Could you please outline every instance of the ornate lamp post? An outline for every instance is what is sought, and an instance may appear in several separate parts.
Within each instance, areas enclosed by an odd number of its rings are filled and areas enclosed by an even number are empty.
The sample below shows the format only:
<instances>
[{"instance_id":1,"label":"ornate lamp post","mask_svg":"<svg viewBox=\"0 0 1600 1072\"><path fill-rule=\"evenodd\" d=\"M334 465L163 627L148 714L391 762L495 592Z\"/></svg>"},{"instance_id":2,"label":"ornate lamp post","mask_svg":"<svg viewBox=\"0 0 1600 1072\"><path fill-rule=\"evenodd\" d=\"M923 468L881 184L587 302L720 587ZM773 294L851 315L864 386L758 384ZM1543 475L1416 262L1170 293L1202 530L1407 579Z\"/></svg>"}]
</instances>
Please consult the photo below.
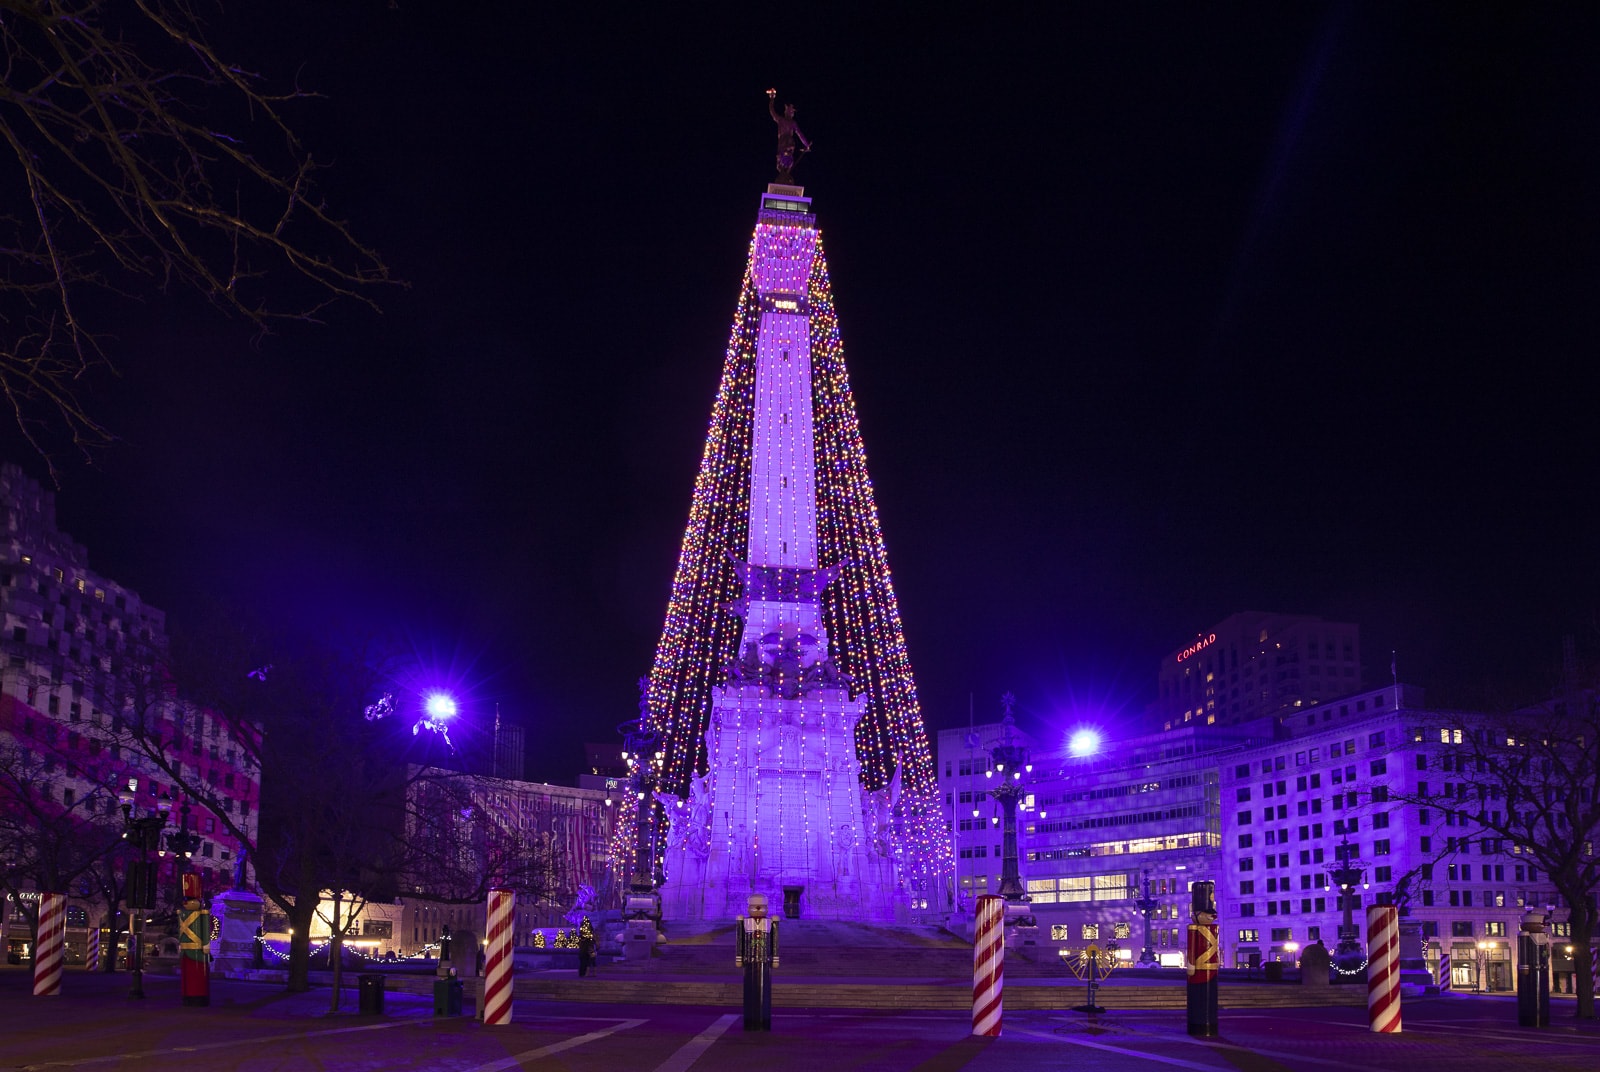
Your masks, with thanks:
<instances>
[{"instance_id":1,"label":"ornate lamp post","mask_svg":"<svg viewBox=\"0 0 1600 1072\"><path fill-rule=\"evenodd\" d=\"M1340 865L1329 872L1331 879L1340 888L1340 899L1343 912L1343 922L1339 929L1339 938L1335 951L1335 959L1353 959L1360 955L1359 927L1352 920L1356 886L1365 889L1370 885L1365 880L1365 871L1357 865L1346 835L1337 851Z\"/></svg>"},{"instance_id":2,"label":"ornate lamp post","mask_svg":"<svg viewBox=\"0 0 1600 1072\"><path fill-rule=\"evenodd\" d=\"M1023 792L1021 781L1022 775L1031 771L1027 749L1014 740L1014 721L1010 710L1015 698L1008 692L1001 698L1005 708L1002 739L991 750L995 768L988 776L998 773L1001 778L1000 784L990 792L1000 802L1003 812L1003 849L1001 883L997 893L1011 903L1022 903L1028 900L1018 871L1016 821L1016 805Z\"/></svg>"},{"instance_id":3,"label":"ornate lamp post","mask_svg":"<svg viewBox=\"0 0 1600 1072\"><path fill-rule=\"evenodd\" d=\"M1151 919L1159 904L1152 894L1152 884L1148 869L1143 870L1143 896L1135 902L1143 917L1143 947L1139 960L1140 966L1155 966L1159 961L1152 944L1151 929Z\"/></svg>"},{"instance_id":4,"label":"ornate lamp post","mask_svg":"<svg viewBox=\"0 0 1600 1072\"><path fill-rule=\"evenodd\" d=\"M161 832L167 821L167 806L160 806L156 812L143 816L134 815L134 800L131 791L136 783L129 781L130 792L120 796L124 825L123 838L140 854L137 862L130 860L127 868L126 897L129 919L129 960L132 980L129 997L143 999L145 995L142 986L142 929L146 912L156 907L156 867L148 861L150 852L160 850Z\"/></svg>"},{"instance_id":5,"label":"ornate lamp post","mask_svg":"<svg viewBox=\"0 0 1600 1072\"><path fill-rule=\"evenodd\" d=\"M185 800L179 804L180 821L178 830L166 836L166 849L174 854L179 875L188 870L188 864L194 853L200 846L202 840L199 835L190 831L190 804Z\"/></svg>"}]
</instances>

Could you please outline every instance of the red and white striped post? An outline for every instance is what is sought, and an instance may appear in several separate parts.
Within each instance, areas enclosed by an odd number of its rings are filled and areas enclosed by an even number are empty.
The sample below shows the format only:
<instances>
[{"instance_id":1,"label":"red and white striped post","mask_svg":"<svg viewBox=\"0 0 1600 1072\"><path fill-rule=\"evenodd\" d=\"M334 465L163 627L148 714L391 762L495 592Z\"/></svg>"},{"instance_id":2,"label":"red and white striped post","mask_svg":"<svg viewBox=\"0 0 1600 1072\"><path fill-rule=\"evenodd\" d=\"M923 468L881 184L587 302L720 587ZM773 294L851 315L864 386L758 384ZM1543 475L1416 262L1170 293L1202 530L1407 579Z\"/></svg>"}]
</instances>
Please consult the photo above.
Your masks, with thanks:
<instances>
[{"instance_id":1,"label":"red and white striped post","mask_svg":"<svg viewBox=\"0 0 1600 1072\"><path fill-rule=\"evenodd\" d=\"M90 972L96 972L100 966L100 929L97 925L88 929L88 942L85 969Z\"/></svg>"},{"instance_id":2,"label":"red and white striped post","mask_svg":"<svg viewBox=\"0 0 1600 1072\"><path fill-rule=\"evenodd\" d=\"M1001 1034L1003 1015L1004 922L1006 903L1001 896L985 895L977 899L974 951L973 1023L972 1035L997 1037Z\"/></svg>"},{"instance_id":3,"label":"red and white striped post","mask_svg":"<svg viewBox=\"0 0 1600 1072\"><path fill-rule=\"evenodd\" d=\"M46 892L39 897L37 938L34 951L34 983L33 992L35 996L59 996L64 963L66 894Z\"/></svg>"},{"instance_id":4,"label":"red and white striped post","mask_svg":"<svg viewBox=\"0 0 1600 1072\"><path fill-rule=\"evenodd\" d=\"M1402 1024L1399 961L1399 920L1397 907L1390 905L1373 905L1368 908L1368 964L1367 968L1369 1025L1372 1031L1380 1033L1400 1033Z\"/></svg>"},{"instance_id":5,"label":"red and white striped post","mask_svg":"<svg viewBox=\"0 0 1600 1072\"><path fill-rule=\"evenodd\" d=\"M487 906L487 928L483 1012L483 1020L486 1026L511 1024L512 1015L512 946L515 899L512 890L497 888L489 891Z\"/></svg>"}]
</instances>

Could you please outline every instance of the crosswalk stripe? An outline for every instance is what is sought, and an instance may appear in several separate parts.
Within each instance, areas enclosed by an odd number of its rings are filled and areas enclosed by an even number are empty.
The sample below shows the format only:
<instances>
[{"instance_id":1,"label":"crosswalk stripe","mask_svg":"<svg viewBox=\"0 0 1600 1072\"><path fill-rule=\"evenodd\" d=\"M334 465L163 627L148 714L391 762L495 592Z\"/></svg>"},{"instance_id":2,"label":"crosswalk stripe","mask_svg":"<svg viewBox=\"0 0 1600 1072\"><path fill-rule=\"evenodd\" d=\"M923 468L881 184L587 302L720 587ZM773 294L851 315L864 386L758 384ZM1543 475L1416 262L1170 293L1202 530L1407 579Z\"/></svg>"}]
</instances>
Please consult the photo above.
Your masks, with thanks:
<instances>
[{"instance_id":1,"label":"crosswalk stripe","mask_svg":"<svg viewBox=\"0 0 1600 1072\"><path fill-rule=\"evenodd\" d=\"M682 1046L657 1068L653 1072L684 1072L739 1018L739 1014L728 1014L719 1018L698 1035Z\"/></svg>"},{"instance_id":2,"label":"crosswalk stripe","mask_svg":"<svg viewBox=\"0 0 1600 1072\"><path fill-rule=\"evenodd\" d=\"M646 1023L646 1019L631 1019L618 1022L609 1027L564 1040L469 1069L465 1072L495 1072L519 1066L526 1061L535 1060L589 1043L618 1032L630 1029Z\"/></svg>"}]
</instances>

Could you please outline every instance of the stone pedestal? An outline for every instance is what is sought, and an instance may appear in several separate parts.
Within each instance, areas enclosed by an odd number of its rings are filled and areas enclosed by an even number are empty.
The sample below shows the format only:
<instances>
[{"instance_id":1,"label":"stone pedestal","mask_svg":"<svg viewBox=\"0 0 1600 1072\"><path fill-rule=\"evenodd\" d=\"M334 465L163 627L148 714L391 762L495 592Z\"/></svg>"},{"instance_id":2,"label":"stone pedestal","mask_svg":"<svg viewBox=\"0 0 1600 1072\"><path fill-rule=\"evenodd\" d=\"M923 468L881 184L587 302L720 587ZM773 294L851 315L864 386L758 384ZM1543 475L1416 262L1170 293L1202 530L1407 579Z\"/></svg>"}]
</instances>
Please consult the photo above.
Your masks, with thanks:
<instances>
[{"instance_id":1,"label":"stone pedestal","mask_svg":"<svg viewBox=\"0 0 1600 1072\"><path fill-rule=\"evenodd\" d=\"M212 959L211 972L220 974L238 975L257 966L256 933L264 918L264 905L261 897L247 890L231 890L215 896L211 903L211 914L218 922L218 938L209 945Z\"/></svg>"},{"instance_id":2,"label":"stone pedestal","mask_svg":"<svg viewBox=\"0 0 1600 1072\"><path fill-rule=\"evenodd\" d=\"M1399 967L1401 984L1425 988L1433 984L1432 974L1427 964L1425 944L1421 936L1421 922L1402 918L1399 922Z\"/></svg>"},{"instance_id":3,"label":"stone pedestal","mask_svg":"<svg viewBox=\"0 0 1600 1072\"><path fill-rule=\"evenodd\" d=\"M482 954L483 947L475 933L469 930L457 930L452 933L452 958L446 966L452 970L457 978L465 980L478 977L481 973L479 969L479 960Z\"/></svg>"},{"instance_id":4,"label":"stone pedestal","mask_svg":"<svg viewBox=\"0 0 1600 1072\"><path fill-rule=\"evenodd\" d=\"M648 960L653 954L657 933L654 921L647 919L633 919L626 921L622 938L623 956L626 961Z\"/></svg>"}]
</instances>

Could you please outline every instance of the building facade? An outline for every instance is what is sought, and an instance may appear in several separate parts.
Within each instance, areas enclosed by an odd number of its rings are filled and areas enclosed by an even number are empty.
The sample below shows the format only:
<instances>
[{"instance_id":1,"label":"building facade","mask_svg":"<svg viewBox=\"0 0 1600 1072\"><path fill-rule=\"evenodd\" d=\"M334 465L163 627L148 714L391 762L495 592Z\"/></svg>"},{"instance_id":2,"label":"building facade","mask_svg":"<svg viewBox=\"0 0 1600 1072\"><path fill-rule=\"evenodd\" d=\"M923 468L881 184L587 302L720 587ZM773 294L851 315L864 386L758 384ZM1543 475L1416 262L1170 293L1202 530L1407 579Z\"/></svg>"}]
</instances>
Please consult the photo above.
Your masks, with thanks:
<instances>
[{"instance_id":1,"label":"building facade","mask_svg":"<svg viewBox=\"0 0 1600 1072\"><path fill-rule=\"evenodd\" d=\"M1331 873L1346 860L1363 875L1360 886L1343 895L1363 947L1367 906L1403 902L1420 928L1431 965L1448 953L1455 987L1506 990L1514 987L1518 924L1526 910L1558 905L1558 896L1518 846L1483 834L1460 812L1423 803L1439 796L1462 744L1462 715L1427 709L1422 690L1402 684L1343 697L1283 720L1283 736L1269 744L1241 751L1223 767L1223 881L1218 888L1224 963L1242 965L1251 960L1294 960L1298 949L1318 940L1333 950L1345 917L1341 892ZM1558 936L1565 910L1556 912Z\"/></svg>"},{"instance_id":2,"label":"building facade","mask_svg":"<svg viewBox=\"0 0 1600 1072\"><path fill-rule=\"evenodd\" d=\"M173 696L138 714L164 742L164 756L204 790L203 799L188 796L129 740L126 720L134 715L118 703L125 661L165 648L165 616L130 588L91 569L86 549L57 527L54 496L10 463L0 466L0 655L0 789L36 809L42 836L93 841L120 834L124 815L168 817L160 847L152 854L164 903L176 894L178 870L199 872L208 895L231 886L241 846L223 820L224 815L253 842L259 806L259 780L244 750L223 721ZM88 924L98 925L114 912L104 896L74 896L69 905L68 956L81 956ZM16 947L26 936L26 914L10 903L1 924L7 946ZM106 885L116 893L136 850L119 844ZM185 825L198 840L191 857L180 857L165 838ZM88 888L80 881L71 892Z\"/></svg>"},{"instance_id":3,"label":"building facade","mask_svg":"<svg viewBox=\"0 0 1600 1072\"><path fill-rule=\"evenodd\" d=\"M1463 728L1473 717L1429 709L1419 688L1401 685L1345 695L1246 725L1190 725L1108 745L1096 757L1074 758L1050 751L1033 753L1019 812L1019 866L1039 930L1036 941L1071 948L1114 939L1129 960L1142 948L1140 894L1152 901L1152 944L1163 964L1179 963L1192 881L1215 881L1223 964L1243 968L1270 961L1296 962L1307 944L1337 948L1347 908L1359 947L1364 950L1366 909L1375 904L1404 904L1436 973L1447 956L1456 989L1508 990L1516 985L1516 931L1528 908L1552 908L1557 986L1571 988L1571 954L1565 953L1566 911L1548 880L1518 846L1483 834L1466 813L1432 803L1461 796ZM980 791L999 725L941 733L939 763L945 783L949 832L973 892L998 888L999 805ZM1360 876L1346 894L1334 873L1346 865Z\"/></svg>"},{"instance_id":4,"label":"building facade","mask_svg":"<svg viewBox=\"0 0 1600 1072\"><path fill-rule=\"evenodd\" d=\"M510 885L518 890L515 928L519 945L538 928L567 925L566 916L616 907L619 892L607 885L608 855L614 820L625 802L608 791L447 772L435 778L414 770L409 780L408 833L414 842L431 836L418 825L446 832L443 842L459 855L458 865L447 868L451 882L441 886L434 875L421 873L407 877L393 943L402 955L416 954L436 945L445 926L456 932L469 928L481 939L487 906L476 899L466 904L447 903L465 887L474 890L496 882L503 870L511 875ZM438 827L426 822L437 817Z\"/></svg>"},{"instance_id":5,"label":"building facade","mask_svg":"<svg viewBox=\"0 0 1600 1072\"><path fill-rule=\"evenodd\" d=\"M1168 731L1190 724L1229 725L1282 715L1358 691L1362 688L1359 627L1351 623L1327 622L1318 617L1242 611L1197 634L1195 638L1163 657L1158 672L1158 697L1153 710L1159 725Z\"/></svg>"}]
</instances>

